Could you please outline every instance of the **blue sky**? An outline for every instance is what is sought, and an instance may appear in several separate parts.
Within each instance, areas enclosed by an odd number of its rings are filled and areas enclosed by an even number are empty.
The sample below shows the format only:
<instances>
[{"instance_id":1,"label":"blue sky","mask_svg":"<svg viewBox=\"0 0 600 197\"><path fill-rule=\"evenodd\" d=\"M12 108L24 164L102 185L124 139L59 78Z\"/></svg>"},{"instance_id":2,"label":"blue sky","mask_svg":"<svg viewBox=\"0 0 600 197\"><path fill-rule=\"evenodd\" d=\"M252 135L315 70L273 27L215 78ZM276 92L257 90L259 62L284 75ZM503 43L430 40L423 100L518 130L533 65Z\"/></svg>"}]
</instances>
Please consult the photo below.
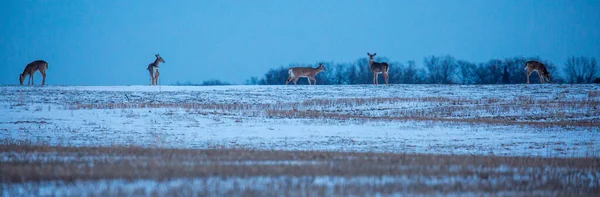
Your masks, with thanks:
<instances>
[{"instance_id":1,"label":"blue sky","mask_svg":"<svg viewBox=\"0 0 600 197\"><path fill-rule=\"evenodd\" d=\"M18 77L26 64L34 60L43 59L49 62L47 84L52 85L138 85L151 83L145 67L154 60L154 53L160 53L167 63L161 65L161 84L190 81L196 84L209 79L218 79L240 84L252 76L261 76L270 68L297 63L313 63L321 61L350 62L365 57L367 52L374 52L391 60L403 62L414 60L421 66L425 56L449 54L457 58L477 62L516 56L539 56L561 66L568 56L579 55L600 58L600 1L533 0L416 0L412 1L396 0L357 1L353 0L221 0L217 1L195 0L8 0L0 2L0 84L18 84ZM40 84L41 76L37 73L36 83Z\"/></svg>"}]
</instances>

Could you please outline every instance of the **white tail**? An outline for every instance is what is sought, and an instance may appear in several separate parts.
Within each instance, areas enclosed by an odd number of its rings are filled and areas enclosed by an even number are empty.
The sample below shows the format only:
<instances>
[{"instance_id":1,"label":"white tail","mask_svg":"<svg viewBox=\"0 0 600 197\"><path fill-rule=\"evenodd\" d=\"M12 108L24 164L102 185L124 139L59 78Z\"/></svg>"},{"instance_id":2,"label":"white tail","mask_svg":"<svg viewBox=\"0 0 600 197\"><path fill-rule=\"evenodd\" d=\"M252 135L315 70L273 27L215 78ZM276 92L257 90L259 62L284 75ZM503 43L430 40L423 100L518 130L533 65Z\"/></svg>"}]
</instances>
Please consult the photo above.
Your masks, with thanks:
<instances>
[{"instance_id":1,"label":"white tail","mask_svg":"<svg viewBox=\"0 0 600 197\"><path fill-rule=\"evenodd\" d=\"M286 85L293 79L294 84L296 85L297 81L300 77L307 77L309 85L311 85L311 80L315 81L314 82L314 85L316 85L316 80L315 76L322 71L327 71L321 62L317 68L305 67L298 67L290 68L288 71L289 76L287 80L286 81Z\"/></svg>"}]
</instances>

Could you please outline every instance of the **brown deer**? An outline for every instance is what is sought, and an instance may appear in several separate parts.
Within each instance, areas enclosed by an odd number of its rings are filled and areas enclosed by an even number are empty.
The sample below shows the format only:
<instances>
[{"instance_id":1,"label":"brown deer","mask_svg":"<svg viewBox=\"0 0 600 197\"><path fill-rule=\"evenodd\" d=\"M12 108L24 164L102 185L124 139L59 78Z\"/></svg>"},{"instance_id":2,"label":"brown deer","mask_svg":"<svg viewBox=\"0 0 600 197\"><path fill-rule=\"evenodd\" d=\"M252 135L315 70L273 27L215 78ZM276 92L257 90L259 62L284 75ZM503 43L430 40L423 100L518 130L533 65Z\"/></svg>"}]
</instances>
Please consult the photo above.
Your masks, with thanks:
<instances>
[{"instance_id":1,"label":"brown deer","mask_svg":"<svg viewBox=\"0 0 600 197\"><path fill-rule=\"evenodd\" d=\"M23 85L25 77L29 75L28 85L34 85L34 73L39 70L39 71L42 75L43 79L42 82L42 86L46 85L45 84L46 76L46 71L48 68L48 64L46 61L42 60L37 60L27 64L23 72L19 77L20 85Z\"/></svg>"},{"instance_id":2,"label":"brown deer","mask_svg":"<svg viewBox=\"0 0 600 197\"><path fill-rule=\"evenodd\" d=\"M158 54L155 54L156 59L155 60L154 62L149 64L147 68L148 72L149 71L151 79L151 85L156 85L155 82L157 82L157 77L155 80L155 76L159 76L155 74L155 69L157 73L158 71L159 63L165 63L164 59Z\"/></svg>"},{"instance_id":3,"label":"brown deer","mask_svg":"<svg viewBox=\"0 0 600 197\"><path fill-rule=\"evenodd\" d=\"M318 64L320 65L316 68L308 67L294 67L289 69L288 72L289 76L287 80L286 81L286 86L293 78L294 85L296 85L296 83L300 77L306 77L308 80L309 85L311 85L311 80L315 81L312 85L316 85L316 80L315 76L319 73L326 70L322 62Z\"/></svg>"},{"instance_id":4,"label":"brown deer","mask_svg":"<svg viewBox=\"0 0 600 197\"><path fill-rule=\"evenodd\" d=\"M379 73L383 73L385 80L386 85L388 84L389 78L388 72L389 68L389 67L388 63L384 62L375 62L374 59L375 55L376 57L376 53L373 54L367 53L369 57L369 65L370 69L373 74L373 83L376 85L378 85L378 75Z\"/></svg>"},{"instance_id":5,"label":"brown deer","mask_svg":"<svg viewBox=\"0 0 600 197\"><path fill-rule=\"evenodd\" d=\"M527 84L531 83L530 82L529 78L532 73L532 72L536 71L538 74L540 78L540 83L544 83L544 77L546 80L546 82L550 82L550 75L546 67L543 63L536 61L529 61L527 62L526 63L525 69L527 72Z\"/></svg>"}]
</instances>

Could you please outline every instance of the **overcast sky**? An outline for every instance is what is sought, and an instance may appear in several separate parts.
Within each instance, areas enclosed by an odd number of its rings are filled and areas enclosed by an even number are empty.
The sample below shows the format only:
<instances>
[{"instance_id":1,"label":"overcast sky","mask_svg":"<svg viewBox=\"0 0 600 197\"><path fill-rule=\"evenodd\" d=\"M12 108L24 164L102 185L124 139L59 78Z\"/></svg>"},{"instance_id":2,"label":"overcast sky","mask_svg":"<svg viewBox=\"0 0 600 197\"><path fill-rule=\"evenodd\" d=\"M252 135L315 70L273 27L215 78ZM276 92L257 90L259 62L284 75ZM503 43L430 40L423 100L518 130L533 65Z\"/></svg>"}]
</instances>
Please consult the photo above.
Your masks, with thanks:
<instances>
[{"instance_id":1,"label":"overcast sky","mask_svg":"<svg viewBox=\"0 0 600 197\"><path fill-rule=\"evenodd\" d=\"M215 1L199 0L0 0L0 84L18 84L18 77L27 63L39 59L49 61L47 84L52 85L138 85L151 83L145 67L154 60L154 53L160 53L167 63L161 65L161 84L171 84L178 81L200 83L204 80L217 79L235 83L242 83L251 76L262 76L268 69L296 63L314 63L319 61L350 62L365 57L367 52L374 52L393 61L405 62L414 59L421 66L425 56L449 54L457 58L475 62L482 62L494 58L538 56L561 66L568 56L579 55L600 58L600 0L566 0L385 0L358 1L354 0L221 0ZM40 84L41 76L37 73L36 83Z\"/></svg>"}]
</instances>

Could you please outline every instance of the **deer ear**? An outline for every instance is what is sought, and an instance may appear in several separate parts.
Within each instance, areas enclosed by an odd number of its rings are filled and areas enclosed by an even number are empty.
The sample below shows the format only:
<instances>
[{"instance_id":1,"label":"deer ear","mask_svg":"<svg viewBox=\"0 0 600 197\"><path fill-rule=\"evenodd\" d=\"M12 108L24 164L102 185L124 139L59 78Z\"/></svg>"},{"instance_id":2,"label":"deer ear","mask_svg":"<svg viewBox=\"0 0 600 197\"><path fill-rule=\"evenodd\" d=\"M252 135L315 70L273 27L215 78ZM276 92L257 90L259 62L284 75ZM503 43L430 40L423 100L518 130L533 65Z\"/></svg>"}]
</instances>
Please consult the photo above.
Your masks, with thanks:
<instances>
[{"instance_id":1,"label":"deer ear","mask_svg":"<svg viewBox=\"0 0 600 197\"><path fill-rule=\"evenodd\" d=\"M371 54L367 52L367 55L370 56Z\"/></svg>"},{"instance_id":2,"label":"deer ear","mask_svg":"<svg viewBox=\"0 0 600 197\"><path fill-rule=\"evenodd\" d=\"M375 56L377 54L375 53L372 55Z\"/></svg>"}]
</instances>

